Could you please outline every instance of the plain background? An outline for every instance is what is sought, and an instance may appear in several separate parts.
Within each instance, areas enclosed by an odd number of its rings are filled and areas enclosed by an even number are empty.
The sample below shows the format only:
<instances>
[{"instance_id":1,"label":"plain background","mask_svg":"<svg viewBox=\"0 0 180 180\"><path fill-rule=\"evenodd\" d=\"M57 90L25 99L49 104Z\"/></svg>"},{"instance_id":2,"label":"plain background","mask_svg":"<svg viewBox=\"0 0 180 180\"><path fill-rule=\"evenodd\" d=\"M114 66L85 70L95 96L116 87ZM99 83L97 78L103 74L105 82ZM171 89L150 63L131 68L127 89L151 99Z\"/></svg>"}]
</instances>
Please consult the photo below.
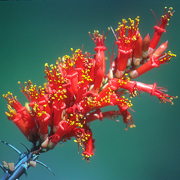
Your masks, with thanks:
<instances>
[{"instance_id":1,"label":"plain background","mask_svg":"<svg viewBox=\"0 0 180 180\"><path fill-rule=\"evenodd\" d=\"M162 13L164 6L173 6L176 12L167 29L167 33L163 37L162 41L169 40L169 49L176 53L177 57L172 59L170 63L152 71L137 80L150 84L156 82L161 86L168 88L170 95L180 95L180 80L179 78L180 58L179 54L180 50L179 39L180 26L179 22L180 14L180 3L177 1L163 1L157 0L145 1L131 0L127 1L117 0L93 0L89 1L81 0L73 1L69 0L28 0L14 0L4 1L0 0L0 95L9 91L14 93L23 104L26 100L21 93L17 81L23 82L30 79L34 82L40 85L45 81L43 71L44 63L54 63L58 56L62 56L70 53L70 48L82 48L87 51L93 53L93 44L87 32L96 29L106 32L108 26L113 26L115 29L118 22L123 18L140 16L141 20L140 25L141 32L144 37L148 32L152 36L153 27L156 23L156 19L151 13L150 8L154 11L158 19ZM156 98L146 94L141 94L133 100L134 104L133 109L137 112L131 112L138 127L124 131L125 125L109 120L94 122L91 126L94 133L96 150L95 155L89 163L83 160L77 149L77 145L72 141L57 146L54 150L42 155L40 159L54 170L56 176L52 176L47 170L39 166L29 169L27 178L23 177L22 179L42 179L46 180L50 179L63 180L143 180L180 180L180 118L179 118L180 106L179 99L175 101L175 105L165 104L161 104ZM23 143L30 147L30 144L14 125L8 120L4 114L6 107L6 101L0 96L0 139L4 140L14 145L23 151L25 150L19 143ZM16 161L18 157L14 152L7 147L0 144L0 161L4 160L9 162ZM108 33L107 42L109 52L111 53L114 39L112 33Z\"/></svg>"}]
</instances>

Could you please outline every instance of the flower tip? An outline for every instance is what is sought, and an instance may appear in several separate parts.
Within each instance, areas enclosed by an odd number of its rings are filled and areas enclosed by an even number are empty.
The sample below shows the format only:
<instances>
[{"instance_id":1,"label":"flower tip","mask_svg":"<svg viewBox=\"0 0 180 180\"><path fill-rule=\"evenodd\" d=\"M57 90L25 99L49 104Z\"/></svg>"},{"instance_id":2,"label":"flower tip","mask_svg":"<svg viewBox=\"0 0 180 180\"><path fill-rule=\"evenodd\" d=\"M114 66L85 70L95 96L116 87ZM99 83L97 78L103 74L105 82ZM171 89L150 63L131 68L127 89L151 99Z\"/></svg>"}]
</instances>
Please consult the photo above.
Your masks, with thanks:
<instances>
[{"instance_id":1,"label":"flower tip","mask_svg":"<svg viewBox=\"0 0 180 180\"><path fill-rule=\"evenodd\" d=\"M87 159L91 158L94 154L95 153L90 153L85 151L85 152L82 153L82 156L86 159Z\"/></svg>"},{"instance_id":2,"label":"flower tip","mask_svg":"<svg viewBox=\"0 0 180 180\"><path fill-rule=\"evenodd\" d=\"M49 143L49 139L47 138L46 138L41 145L42 148L47 148Z\"/></svg>"},{"instance_id":3,"label":"flower tip","mask_svg":"<svg viewBox=\"0 0 180 180\"><path fill-rule=\"evenodd\" d=\"M36 161L29 161L29 165L33 167L36 167L36 163L37 165Z\"/></svg>"},{"instance_id":4,"label":"flower tip","mask_svg":"<svg viewBox=\"0 0 180 180\"><path fill-rule=\"evenodd\" d=\"M53 148L57 145L56 144L50 141L49 140L47 147L48 150L53 149L55 149Z\"/></svg>"},{"instance_id":5,"label":"flower tip","mask_svg":"<svg viewBox=\"0 0 180 180\"><path fill-rule=\"evenodd\" d=\"M128 127L133 128L137 127L136 126L135 124L132 124Z\"/></svg>"}]
</instances>

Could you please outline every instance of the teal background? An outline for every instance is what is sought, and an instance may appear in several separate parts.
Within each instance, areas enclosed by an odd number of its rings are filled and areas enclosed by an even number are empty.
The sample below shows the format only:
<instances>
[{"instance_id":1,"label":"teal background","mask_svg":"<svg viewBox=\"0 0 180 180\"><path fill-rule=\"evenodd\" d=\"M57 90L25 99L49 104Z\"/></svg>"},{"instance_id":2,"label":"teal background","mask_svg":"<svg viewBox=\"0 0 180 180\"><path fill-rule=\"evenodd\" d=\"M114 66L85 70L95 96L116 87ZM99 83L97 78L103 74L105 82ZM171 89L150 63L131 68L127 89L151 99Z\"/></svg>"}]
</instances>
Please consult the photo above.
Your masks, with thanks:
<instances>
[{"instance_id":1,"label":"teal background","mask_svg":"<svg viewBox=\"0 0 180 180\"><path fill-rule=\"evenodd\" d=\"M158 18L161 14L164 6L173 6L176 11L174 16L171 21L166 33L163 37L162 41L169 40L169 49L178 54L168 65L164 65L142 76L139 80L145 83L152 83L157 82L160 86L167 87L171 95L180 95L180 48L179 44L180 40L179 34L180 30L179 17L180 19L180 2L176 1L163 1L155 0L147 1L95 0L87 1L79 0L75 1L53 0L33 0L25 1L11 0L7 1L0 1L0 94L10 91L17 95L19 100L24 103L26 101L20 91L20 87L17 83L19 80L23 82L30 79L39 85L44 82L44 77L43 70L45 62L54 63L57 57L70 53L70 48L82 48L93 53L93 44L87 32L97 29L106 31L108 26L116 27L117 22L124 18L141 16L140 28L143 36L148 32L152 35L153 30L152 28L156 21L150 10L151 8L156 14ZM78 152L76 143L72 141L59 145L53 151L43 154L40 158L42 161L52 168L56 175L52 176L48 171L39 165L35 168L31 168L28 172L27 180L35 179L78 180L175 180L180 180L180 120L179 116L180 108L180 104L179 99L175 100L175 105L165 104L161 104L156 98L146 94L142 94L134 99L133 98L134 105L133 109L137 112L132 112L133 117L137 126L136 128L125 131L123 124L109 120L93 122L91 126L96 140L95 144L96 148L95 155L90 162L84 161ZM14 145L23 151L24 150L20 143L24 143L30 147L30 144L14 125L5 117L6 103L2 96L0 99L0 139L4 140ZM0 144L0 161L4 160L10 162L17 160L17 155L11 150L5 146ZM111 47L114 39L112 33L108 33L107 44L110 52L112 51Z\"/></svg>"}]
</instances>

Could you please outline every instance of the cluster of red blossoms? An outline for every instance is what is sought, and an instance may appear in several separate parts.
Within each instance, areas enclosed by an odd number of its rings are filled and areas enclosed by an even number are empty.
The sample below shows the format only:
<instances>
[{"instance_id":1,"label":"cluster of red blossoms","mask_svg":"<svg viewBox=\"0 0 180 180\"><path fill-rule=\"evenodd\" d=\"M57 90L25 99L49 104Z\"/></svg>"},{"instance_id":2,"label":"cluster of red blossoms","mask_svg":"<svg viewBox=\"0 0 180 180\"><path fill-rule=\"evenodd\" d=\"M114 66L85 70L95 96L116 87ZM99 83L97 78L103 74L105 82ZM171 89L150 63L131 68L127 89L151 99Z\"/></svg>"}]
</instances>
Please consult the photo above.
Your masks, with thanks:
<instances>
[{"instance_id":1,"label":"cluster of red blossoms","mask_svg":"<svg viewBox=\"0 0 180 180\"><path fill-rule=\"evenodd\" d=\"M163 102L168 102L172 103L174 97L165 93L165 89L161 87L157 87L156 83L152 84L146 84L132 80L149 71L169 61L175 55L170 52L165 52L169 42L165 42L157 46L163 33L166 32L166 27L170 19L174 12L172 8L165 8L165 13L161 17L159 24L154 27L154 34L152 38L147 34L143 39L138 28L139 22L139 17L132 19L123 19L115 31L111 28L114 34L117 47L117 53L116 57L111 64L108 72L106 74L106 66L105 62L106 58L105 53L106 49L105 42L106 37L97 31L90 35L95 44L95 54L83 53L81 49L72 50L72 56L66 55L58 59L55 65L51 65L45 64L45 72L47 81L43 87L34 85L30 80L21 85L23 94L26 96L29 102L23 106L12 93L8 92L4 97L8 103L7 107L9 111L5 113L9 119L12 120L21 131L35 146L39 145L39 148L46 150L54 148L59 141L63 142L73 137L78 144L82 147L82 155L88 160L94 153L94 141L91 130L89 126L90 122L98 119L111 118L121 115L126 126L131 128L135 127L132 117L129 110L132 106L131 102L125 95L131 98L136 96L139 91L146 92L158 98ZM104 112L102 108L107 106L117 106L119 110L106 111Z\"/></svg>"}]
</instances>

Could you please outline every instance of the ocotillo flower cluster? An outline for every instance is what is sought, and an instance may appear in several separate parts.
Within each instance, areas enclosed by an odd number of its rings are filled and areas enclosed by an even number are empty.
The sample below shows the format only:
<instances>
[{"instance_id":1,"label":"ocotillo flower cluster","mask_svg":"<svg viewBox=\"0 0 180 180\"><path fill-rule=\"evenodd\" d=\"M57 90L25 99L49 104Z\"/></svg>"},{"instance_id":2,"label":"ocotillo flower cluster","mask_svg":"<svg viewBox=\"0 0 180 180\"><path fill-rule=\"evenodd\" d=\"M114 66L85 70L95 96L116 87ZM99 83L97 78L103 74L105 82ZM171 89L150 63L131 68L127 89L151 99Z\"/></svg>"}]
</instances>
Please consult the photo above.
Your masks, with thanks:
<instances>
[{"instance_id":1,"label":"ocotillo flower cluster","mask_svg":"<svg viewBox=\"0 0 180 180\"><path fill-rule=\"evenodd\" d=\"M167 41L158 46L162 35L166 30L167 25L174 12L172 8L165 8L164 14L162 15L158 24L154 26L154 34L152 38L148 35L143 38L140 33L139 26L139 17L126 19L122 19L115 31L113 30L117 47L117 53L111 64L108 72L106 74L106 59L105 52L107 48L105 44L106 37L98 31L94 31L90 36L95 44L95 54L83 53L81 49L72 50L72 55L66 55L58 59L54 65L45 64L45 71L47 82L42 86L38 86L29 81L21 84L22 92L26 97L28 101L24 107L13 94L9 92L4 96L8 103L7 107L9 111L6 114L8 118L14 122L25 136L37 147L42 150L48 150L54 148L60 141L64 142L74 136L76 142L82 147L82 155L88 160L94 153L94 140L90 127L90 123L95 120L102 120L105 118L111 118L121 115L127 128L133 128L135 125L129 110L132 106L132 102L127 97L135 97L140 92L146 92L158 98L163 102L168 102L172 103L174 97L166 94L164 88L158 87L156 83L152 84L147 84L133 80L138 77L154 68L158 67L165 63L169 62L175 55L169 51L166 51L168 45ZM102 108L108 106L117 106L119 110L104 111Z\"/></svg>"}]
</instances>

